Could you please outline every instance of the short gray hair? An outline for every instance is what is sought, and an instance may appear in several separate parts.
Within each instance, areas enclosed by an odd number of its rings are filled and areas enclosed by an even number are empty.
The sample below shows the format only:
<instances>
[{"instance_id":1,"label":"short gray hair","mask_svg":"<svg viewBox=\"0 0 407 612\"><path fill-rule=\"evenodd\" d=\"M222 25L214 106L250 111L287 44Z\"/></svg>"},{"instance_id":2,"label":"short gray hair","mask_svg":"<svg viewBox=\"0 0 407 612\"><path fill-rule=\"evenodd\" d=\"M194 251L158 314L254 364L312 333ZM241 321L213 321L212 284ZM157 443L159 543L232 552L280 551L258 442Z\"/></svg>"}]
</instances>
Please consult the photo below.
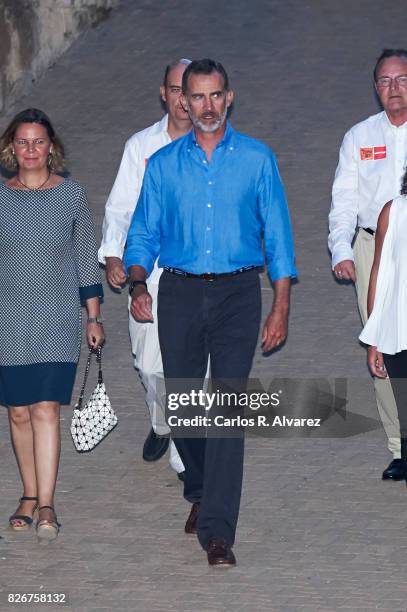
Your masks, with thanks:
<instances>
[{"instance_id":1,"label":"short gray hair","mask_svg":"<svg viewBox=\"0 0 407 612\"><path fill-rule=\"evenodd\" d=\"M175 67L179 65L183 65L188 66L191 62L191 60L184 58L182 58L169 64L166 67L164 75L163 84L165 86L167 85L167 81L169 72Z\"/></svg>"}]
</instances>

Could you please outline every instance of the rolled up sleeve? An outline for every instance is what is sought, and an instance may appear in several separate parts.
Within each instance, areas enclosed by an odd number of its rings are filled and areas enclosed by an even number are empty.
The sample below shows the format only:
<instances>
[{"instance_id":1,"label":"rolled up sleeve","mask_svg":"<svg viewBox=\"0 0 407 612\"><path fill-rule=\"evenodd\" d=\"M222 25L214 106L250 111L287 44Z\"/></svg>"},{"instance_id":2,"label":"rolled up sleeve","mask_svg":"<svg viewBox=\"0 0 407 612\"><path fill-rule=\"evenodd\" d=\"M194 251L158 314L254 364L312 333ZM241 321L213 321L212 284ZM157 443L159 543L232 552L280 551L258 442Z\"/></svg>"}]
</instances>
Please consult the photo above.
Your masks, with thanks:
<instances>
[{"instance_id":1,"label":"rolled up sleeve","mask_svg":"<svg viewBox=\"0 0 407 612\"><path fill-rule=\"evenodd\" d=\"M124 259L125 266L127 270L132 266L137 265L141 266L146 269L147 275L150 275L160 250L161 203L160 173L159 169L152 158L147 167L139 199L134 213L132 219L127 237L127 242Z\"/></svg>"},{"instance_id":2,"label":"rolled up sleeve","mask_svg":"<svg viewBox=\"0 0 407 612\"><path fill-rule=\"evenodd\" d=\"M293 278L297 277L292 229L285 192L274 154L270 150L270 155L264 166L259 193L259 203L264 225L264 245L268 272L272 281L288 277Z\"/></svg>"}]
</instances>

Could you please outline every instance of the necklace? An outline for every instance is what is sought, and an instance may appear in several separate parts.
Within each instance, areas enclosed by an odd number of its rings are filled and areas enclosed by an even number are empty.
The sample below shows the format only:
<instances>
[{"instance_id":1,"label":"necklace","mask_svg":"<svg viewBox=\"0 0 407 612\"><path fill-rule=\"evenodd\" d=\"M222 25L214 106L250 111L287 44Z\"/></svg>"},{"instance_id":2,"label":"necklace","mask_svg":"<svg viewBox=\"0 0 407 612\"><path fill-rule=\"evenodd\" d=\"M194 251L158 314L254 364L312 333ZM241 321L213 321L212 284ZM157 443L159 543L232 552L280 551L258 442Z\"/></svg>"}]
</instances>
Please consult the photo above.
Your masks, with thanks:
<instances>
[{"instance_id":1,"label":"necklace","mask_svg":"<svg viewBox=\"0 0 407 612\"><path fill-rule=\"evenodd\" d=\"M27 185L22 181L21 180L17 174L16 177L16 178L19 183L24 187L29 190L37 191L44 187L49 180L51 175L51 172L49 172L47 177L45 181L40 185L36 187L30 187Z\"/></svg>"}]
</instances>

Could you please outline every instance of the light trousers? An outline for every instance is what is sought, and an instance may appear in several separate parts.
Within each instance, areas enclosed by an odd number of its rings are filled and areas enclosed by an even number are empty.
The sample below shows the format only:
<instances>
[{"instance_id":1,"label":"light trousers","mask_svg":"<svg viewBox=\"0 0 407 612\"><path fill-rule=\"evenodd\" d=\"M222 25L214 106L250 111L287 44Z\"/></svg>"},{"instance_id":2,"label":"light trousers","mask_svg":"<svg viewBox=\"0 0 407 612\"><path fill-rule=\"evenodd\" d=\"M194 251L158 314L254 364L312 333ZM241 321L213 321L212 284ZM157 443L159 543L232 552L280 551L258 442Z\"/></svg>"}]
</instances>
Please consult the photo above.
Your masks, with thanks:
<instances>
[{"instance_id":1,"label":"light trousers","mask_svg":"<svg viewBox=\"0 0 407 612\"><path fill-rule=\"evenodd\" d=\"M166 435L170 433L165 417L165 407L166 399L162 360L158 335L157 316L157 306L158 284L149 283L148 289L153 301L153 312L154 322L136 322L129 312L129 329L132 351L134 358L134 364L139 373L141 380L146 392L146 401L150 416L151 425L157 435ZM184 472L184 466L172 439L170 445L170 465L177 473Z\"/></svg>"},{"instance_id":2,"label":"light trousers","mask_svg":"<svg viewBox=\"0 0 407 612\"><path fill-rule=\"evenodd\" d=\"M359 311L363 324L365 324L368 318L367 311L367 299L370 275L374 257L375 241L375 237L360 229L356 238L354 246L354 251L356 274L356 289ZM380 379L375 377L374 382L377 406L382 423L388 438L388 449L392 453L394 458L400 458L400 428L396 404L391 384L389 379Z\"/></svg>"}]
</instances>

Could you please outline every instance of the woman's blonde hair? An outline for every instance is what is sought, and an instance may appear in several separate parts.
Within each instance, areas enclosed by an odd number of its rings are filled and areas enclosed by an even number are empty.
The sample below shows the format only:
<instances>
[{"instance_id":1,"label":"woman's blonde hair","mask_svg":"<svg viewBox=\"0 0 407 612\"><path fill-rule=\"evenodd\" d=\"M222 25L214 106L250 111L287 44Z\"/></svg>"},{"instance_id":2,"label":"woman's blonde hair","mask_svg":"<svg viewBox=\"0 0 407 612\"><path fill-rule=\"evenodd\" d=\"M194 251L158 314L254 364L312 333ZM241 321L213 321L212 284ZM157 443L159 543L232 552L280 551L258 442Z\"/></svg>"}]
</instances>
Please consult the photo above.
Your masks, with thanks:
<instances>
[{"instance_id":1,"label":"woman's blonde hair","mask_svg":"<svg viewBox=\"0 0 407 612\"><path fill-rule=\"evenodd\" d=\"M8 170L15 170L19 167L13 151L13 141L17 130L20 125L26 123L36 123L44 127L52 144L52 151L49 155L48 160L48 167L51 172L61 172L65 166L65 154L63 146L46 114L40 110L32 108L20 112L12 120L0 138L0 164Z\"/></svg>"}]
</instances>

